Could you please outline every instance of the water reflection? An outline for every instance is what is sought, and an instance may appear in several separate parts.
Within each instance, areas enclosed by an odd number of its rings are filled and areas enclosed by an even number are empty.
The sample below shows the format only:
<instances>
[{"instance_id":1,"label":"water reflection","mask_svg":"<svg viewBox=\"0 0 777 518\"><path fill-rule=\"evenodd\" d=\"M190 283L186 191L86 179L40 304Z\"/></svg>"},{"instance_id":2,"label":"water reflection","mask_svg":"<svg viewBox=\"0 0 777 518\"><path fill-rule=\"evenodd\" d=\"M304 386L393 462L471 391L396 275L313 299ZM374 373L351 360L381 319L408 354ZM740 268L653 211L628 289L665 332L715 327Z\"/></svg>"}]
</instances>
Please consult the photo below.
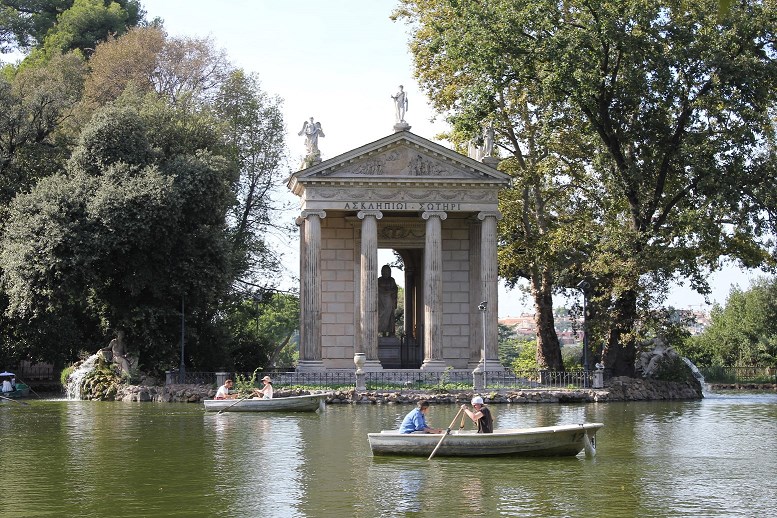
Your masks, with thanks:
<instances>
[{"instance_id":1,"label":"water reflection","mask_svg":"<svg viewBox=\"0 0 777 518\"><path fill-rule=\"evenodd\" d=\"M280 417L274 414L226 413L221 415L211 414L203 416L204 429L214 437L212 454L217 475L214 491L230 502L225 512L229 516L247 515L256 516L301 516L297 510L303 490L300 472L304 464L305 443L296 416Z\"/></svg>"},{"instance_id":2,"label":"water reflection","mask_svg":"<svg viewBox=\"0 0 777 518\"><path fill-rule=\"evenodd\" d=\"M777 396L710 398L700 402L671 402L556 405L493 405L498 427L532 426L597 421L606 425L597 435L597 457L590 460L582 456L558 459L486 458L384 458L371 456L365 434L392 426L410 407L391 405L332 405L322 413L290 416L271 414L206 414L199 405L57 401L0 407L0 425L6 470L18 483L0 485L0 501L17 516L257 516L290 517L349 516L572 516L576 517L671 516L740 517L772 515L777 501L771 482L777 459ZM456 405L435 405L431 416L434 422L448 424L459 409Z\"/></svg>"}]
</instances>

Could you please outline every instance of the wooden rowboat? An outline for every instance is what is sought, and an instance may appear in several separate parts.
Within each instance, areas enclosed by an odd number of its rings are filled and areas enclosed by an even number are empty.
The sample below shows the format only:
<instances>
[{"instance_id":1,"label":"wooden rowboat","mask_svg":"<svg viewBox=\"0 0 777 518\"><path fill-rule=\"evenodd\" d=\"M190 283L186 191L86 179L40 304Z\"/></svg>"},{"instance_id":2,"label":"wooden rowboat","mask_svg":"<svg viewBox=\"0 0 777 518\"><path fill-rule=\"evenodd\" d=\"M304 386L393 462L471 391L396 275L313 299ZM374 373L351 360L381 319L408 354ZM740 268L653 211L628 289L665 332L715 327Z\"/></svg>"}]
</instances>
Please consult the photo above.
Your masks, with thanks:
<instances>
[{"instance_id":1,"label":"wooden rowboat","mask_svg":"<svg viewBox=\"0 0 777 518\"><path fill-rule=\"evenodd\" d=\"M300 395L299 396L281 397L270 399L245 399L237 400L233 399L219 400L204 400L205 410L210 411L239 412L266 412L270 411L279 412L306 412L314 411L324 407L327 394Z\"/></svg>"},{"instance_id":2,"label":"wooden rowboat","mask_svg":"<svg viewBox=\"0 0 777 518\"><path fill-rule=\"evenodd\" d=\"M451 432L441 444L435 456L574 456L585 450L587 456L593 456L595 452L595 435L603 423L582 423L584 424L515 429L498 429L490 434L479 434L474 431ZM403 434L396 430L388 430L377 433L369 433L368 438L373 455L390 455L429 456L441 440L443 434Z\"/></svg>"},{"instance_id":3,"label":"wooden rowboat","mask_svg":"<svg viewBox=\"0 0 777 518\"><path fill-rule=\"evenodd\" d=\"M0 395L10 398L25 398L29 396L30 389L28 385L21 383L17 383L15 386L15 390L8 392L0 392Z\"/></svg>"}]
</instances>

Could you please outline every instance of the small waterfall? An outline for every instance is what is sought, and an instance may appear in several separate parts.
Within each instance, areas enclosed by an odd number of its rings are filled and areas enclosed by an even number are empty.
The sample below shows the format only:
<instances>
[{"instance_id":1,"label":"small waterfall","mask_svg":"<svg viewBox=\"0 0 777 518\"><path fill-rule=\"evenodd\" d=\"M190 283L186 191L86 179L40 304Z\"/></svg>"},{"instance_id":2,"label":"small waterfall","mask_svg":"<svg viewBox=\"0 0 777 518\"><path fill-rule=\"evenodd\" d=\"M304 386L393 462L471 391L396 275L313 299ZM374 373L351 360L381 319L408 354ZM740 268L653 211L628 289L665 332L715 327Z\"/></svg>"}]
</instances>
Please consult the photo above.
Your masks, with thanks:
<instances>
[{"instance_id":1,"label":"small waterfall","mask_svg":"<svg viewBox=\"0 0 777 518\"><path fill-rule=\"evenodd\" d=\"M702 395L706 396L707 392L706 387L706 383L703 375L692 361L685 357L682 357L683 360L688 366L690 368L693 375L700 383L702 388Z\"/></svg>"},{"instance_id":2,"label":"small waterfall","mask_svg":"<svg viewBox=\"0 0 777 518\"><path fill-rule=\"evenodd\" d=\"M82 362L67 378L67 400L81 400L81 387L83 379L88 373L94 369L99 358L99 353L95 353Z\"/></svg>"}]
</instances>

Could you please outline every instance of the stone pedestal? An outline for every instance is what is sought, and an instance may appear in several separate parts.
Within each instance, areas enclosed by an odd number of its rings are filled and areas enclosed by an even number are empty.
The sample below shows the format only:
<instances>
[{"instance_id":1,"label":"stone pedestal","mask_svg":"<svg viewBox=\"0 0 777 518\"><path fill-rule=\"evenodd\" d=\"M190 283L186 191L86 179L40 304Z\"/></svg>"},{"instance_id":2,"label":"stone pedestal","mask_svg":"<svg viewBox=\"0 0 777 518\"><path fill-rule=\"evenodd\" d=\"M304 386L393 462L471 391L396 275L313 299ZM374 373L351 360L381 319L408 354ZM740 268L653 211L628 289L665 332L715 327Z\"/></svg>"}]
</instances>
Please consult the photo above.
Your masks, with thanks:
<instances>
[{"instance_id":1,"label":"stone pedestal","mask_svg":"<svg viewBox=\"0 0 777 518\"><path fill-rule=\"evenodd\" d=\"M366 362L366 353L355 353L354 358L354 363L356 367L355 375L356 377L356 388L355 386L357 392L362 392L366 391L366 385L365 372L363 368Z\"/></svg>"},{"instance_id":2,"label":"stone pedestal","mask_svg":"<svg viewBox=\"0 0 777 518\"><path fill-rule=\"evenodd\" d=\"M592 388L596 389L600 389L604 387L604 372L602 369L598 369L593 372Z\"/></svg>"},{"instance_id":3,"label":"stone pedestal","mask_svg":"<svg viewBox=\"0 0 777 518\"><path fill-rule=\"evenodd\" d=\"M478 366L474 369L472 373L473 379L473 391L478 392L484 390L484 379L482 366L479 363Z\"/></svg>"},{"instance_id":4,"label":"stone pedestal","mask_svg":"<svg viewBox=\"0 0 777 518\"><path fill-rule=\"evenodd\" d=\"M400 368L401 364L401 342L399 338L395 336L388 337L378 337L378 354L381 365L385 368Z\"/></svg>"},{"instance_id":5,"label":"stone pedestal","mask_svg":"<svg viewBox=\"0 0 777 518\"><path fill-rule=\"evenodd\" d=\"M300 360L296 369L297 372L322 372L326 371L323 361L319 360Z\"/></svg>"},{"instance_id":6,"label":"stone pedestal","mask_svg":"<svg viewBox=\"0 0 777 518\"><path fill-rule=\"evenodd\" d=\"M444 361L440 360L426 359L421 366L420 369L426 371L436 372L440 372L444 371L447 367Z\"/></svg>"},{"instance_id":7,"label":"stone pedestal","mask_svg":"<svg viewBox=\"0 0 777 518\"><path fill-rule=\"evenodd\" d=\"M395 124L393 125L394 132L409 131L412 127L407 123L403 121Z\"/></svg>"}]
</instances>

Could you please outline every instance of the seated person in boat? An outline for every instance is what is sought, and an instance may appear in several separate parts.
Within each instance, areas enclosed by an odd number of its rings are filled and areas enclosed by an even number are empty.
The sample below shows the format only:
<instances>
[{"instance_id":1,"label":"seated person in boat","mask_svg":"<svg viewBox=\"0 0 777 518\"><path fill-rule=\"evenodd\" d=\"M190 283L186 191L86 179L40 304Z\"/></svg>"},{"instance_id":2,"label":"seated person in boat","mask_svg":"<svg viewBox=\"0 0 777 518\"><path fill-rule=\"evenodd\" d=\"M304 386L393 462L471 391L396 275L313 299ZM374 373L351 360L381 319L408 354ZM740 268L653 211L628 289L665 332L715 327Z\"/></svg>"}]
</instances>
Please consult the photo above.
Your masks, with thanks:
<instances>
[{"instance_id":1,"label":"seated person in boat","mask_svg":"<svg viewBox=\"0 0 777 518\"><path fill-rule=\"evenodd\" d=\"M263 382L263 387L260 389L254 389L254 395L252 399L273 399L273 390L272 381L269 376L264 376L261 381Z\"/></svg>"},{"instance_id":2,"label":"seated person in boat","mask_svg":"<svg viewBox=\"0 0 777 518\"><path fill-rule=\"evenodd\" d=\"M425 418L430 406L428 401L424 400L420 400L417 404L417 407L408 413L405 417L400 427L400 433L436 433L434 434L442 433L442 429L429 427Z\"/></svg>"},{"instance_id":3,"label":"seated person in boat","mask_svg":"<svg viewBox=\"0 0 777 518\"><path fill-rule=\"evenodd\" d=\"M472 398L471 403L475 411L470 411L465 403L460 407L478 427L477 433L493 433L493 417L488 407L484 403L482 397L477 396Z\"/></svg>"},{"instance_id":4,"label":"seated person in boat","mask_svg":"<svg viewBox=\"0 0 777 518\"><path fill-rule=\"evenodd\" d=\"M233 380L227 379L224 384L218 389L214 399L219 400L229 399L233 399L237 398L237 394L230 394L230 390L232 389L233 385Z\"/></svg>"}]
</instances>

